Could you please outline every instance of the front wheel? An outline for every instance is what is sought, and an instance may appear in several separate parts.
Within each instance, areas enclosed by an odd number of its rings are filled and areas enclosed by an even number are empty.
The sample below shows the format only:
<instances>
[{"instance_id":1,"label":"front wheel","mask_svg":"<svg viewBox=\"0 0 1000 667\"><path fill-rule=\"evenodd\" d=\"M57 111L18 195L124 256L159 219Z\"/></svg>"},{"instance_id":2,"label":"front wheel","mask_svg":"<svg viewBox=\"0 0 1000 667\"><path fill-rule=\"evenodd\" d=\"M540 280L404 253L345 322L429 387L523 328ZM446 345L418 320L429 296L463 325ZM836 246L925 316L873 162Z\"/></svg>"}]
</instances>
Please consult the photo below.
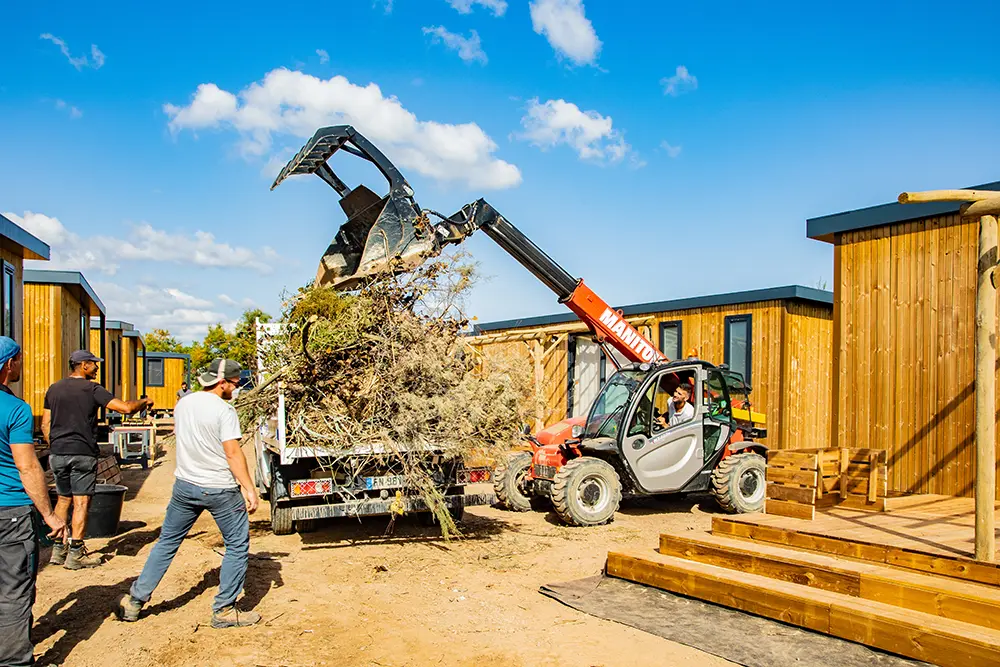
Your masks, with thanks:
<instances>
[{"instance_id":1,"label":"front wheel","mask_svg":"<svg viewBox=\"0 0 1000 667\"><path fill-rule=\"evenodd\" d=\"M292 508L287 505L280 505L276 503L271 503L271 524L272 530L275 535L285 535L292 534L295 530Z\"/></svg>"},{"instance_id":2,"label":"front wheel","mask_svg":"<svg viewBox=\"0 0 1000 667\"><path fill-rule=\"evenodd\" d=\"M532 509L531 497L528 491L528 484L530 480L530 472L533 458L531 452L521 452L510 455L505 465L497 468L494 473L494 490L498 500L505 508L513 511L524 512Z\"/></svg>"},{"instance_id":3,"label":"front wheel","mask_svg":"<svg viewBox=\"0 0 1000 667\"><path fill-rule=\"evenodd\" d=\"M576 526L595 526L611 522L619 507L622 493L621 482L615 469L605 461L590 457L582 457L567 462L556 474L552 485L551 498L553 507L557 515L566 523Z\"/></svg>"},{"instance_id":4,"label":"front wheel","mask_svg":"<svg viewBox=\"0 0 1000 667\"><path fill-rule=\"evenodd\" d=\"M752 452L742 452L728 457L720 462L712 474L712 493L719 505L724 511L732 513L749 513L758 512L763 509L766 495L766 462L763 456Z\"/></svg>"}]
</instances>

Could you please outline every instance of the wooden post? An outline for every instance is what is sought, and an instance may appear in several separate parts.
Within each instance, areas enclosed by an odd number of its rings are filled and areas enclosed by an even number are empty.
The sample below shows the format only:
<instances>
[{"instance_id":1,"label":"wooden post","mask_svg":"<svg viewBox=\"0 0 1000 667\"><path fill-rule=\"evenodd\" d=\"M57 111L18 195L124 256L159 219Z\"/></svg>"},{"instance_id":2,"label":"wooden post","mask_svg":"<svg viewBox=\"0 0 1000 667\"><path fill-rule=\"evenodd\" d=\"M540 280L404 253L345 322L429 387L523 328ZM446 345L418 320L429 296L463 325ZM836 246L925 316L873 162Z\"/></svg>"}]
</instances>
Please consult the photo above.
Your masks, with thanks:
<instances>
[{"instance_id":1,"label":"wooden post","mask_svg":"<svg viewBox=\"0 0 1000 667\"><path fill-rule=\"evenodd\" d=\"M536 406L535 415L536 424L534 429L536 433L544 428L545 414L544 380L543 351L543 345L540 340L536 339L531 342L531 348L534 370L534 379Z\"/></svg>"},{"instance_id":2,"label":"wooden post","mask_svg":"<svg viewBox=\"0 0 1000 667\"><path fill-rule=\"evenodd\" d=\"M976 458L975 496L976 510L975 559L992 562L995 558L994 505L996 489L995 471L996 343L997 292L990 278L997 264L997 250L998 234L996 217L984 214L979 221L979 233L977 275L975 372Z\"/></svg>"}]
</instances>

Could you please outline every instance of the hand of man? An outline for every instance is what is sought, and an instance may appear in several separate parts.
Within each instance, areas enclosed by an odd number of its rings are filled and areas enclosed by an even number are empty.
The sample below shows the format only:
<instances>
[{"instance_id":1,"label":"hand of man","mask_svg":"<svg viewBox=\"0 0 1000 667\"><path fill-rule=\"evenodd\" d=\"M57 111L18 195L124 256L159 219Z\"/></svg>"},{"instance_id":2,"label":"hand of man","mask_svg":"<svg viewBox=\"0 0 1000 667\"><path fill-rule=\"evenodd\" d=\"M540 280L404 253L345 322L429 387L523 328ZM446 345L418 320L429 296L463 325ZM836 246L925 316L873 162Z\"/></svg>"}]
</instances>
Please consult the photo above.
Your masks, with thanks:
<instances>
[{"instance_id":1,"label":"hand of man","mask_svg":"<svg viewBox=\"0 0 1000 667\"><path fill-rule=\"evenodd\" d=\"M149 398L144 399L147 407L146 408L148 409L153 407L154 403L153 399Z\"/></svg>"},{"instance_id":2,"label":"hand of man","mask_svg":"<svg viewBox=\"0 0 1000 667\"><path fill-rule=\"evenodd\" d=\"M66 523L53 512L44 518L44 521L51 530L48 536L52 539L59 541L64 537L66 529Z\"/></svg>"},{"instance_id":3,"label":"hand of man","mask_svg":"<svg viewBox=\"0 0 1000 667\"><path fill-rule=\"evenodd\" d=\"M253 514L256 510L258 506L258 498L255 489L251 488L249 489L241 487L241 491L246 503L247 510L249 514Z\"/></svg>"}]
</instances>

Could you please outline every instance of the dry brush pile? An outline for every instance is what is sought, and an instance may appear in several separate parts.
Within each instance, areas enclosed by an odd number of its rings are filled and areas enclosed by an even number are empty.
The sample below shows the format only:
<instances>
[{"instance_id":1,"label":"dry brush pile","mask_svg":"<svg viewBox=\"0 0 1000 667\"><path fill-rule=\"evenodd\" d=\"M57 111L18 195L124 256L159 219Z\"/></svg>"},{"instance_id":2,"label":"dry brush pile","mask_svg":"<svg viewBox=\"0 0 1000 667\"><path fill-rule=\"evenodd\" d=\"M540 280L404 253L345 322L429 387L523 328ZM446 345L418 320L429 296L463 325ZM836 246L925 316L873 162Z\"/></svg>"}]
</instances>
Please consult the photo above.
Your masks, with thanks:
<instances>
[{"instance_id":1,"label":"dry brush pile","mask_svg":"<svg viewBox=\"0 0 1000 667\"><path fill-rule=\"evenodd\" d=\"M287 442L290 446L319 447L333 455L328 473L340 480L375 471L406 476L407 486L421 495L439 523L445 536L458 532L443 500L441 459L449 466L460 460L497 461L518 442L530 388L530 372L522 362L481 358L461 333L468 324L462 312L463 299L474 281L474 270L461 255L436 259L403 276L381 278L353 292L337 292L330 288L304 287L285 302L282 332L261 345L267 379L257 389L241 394L236 405L247 432L274 411L280 390L285 398ZM445 453L436 464L426 453L431 450Z\"/></svg>"}]
</instances>

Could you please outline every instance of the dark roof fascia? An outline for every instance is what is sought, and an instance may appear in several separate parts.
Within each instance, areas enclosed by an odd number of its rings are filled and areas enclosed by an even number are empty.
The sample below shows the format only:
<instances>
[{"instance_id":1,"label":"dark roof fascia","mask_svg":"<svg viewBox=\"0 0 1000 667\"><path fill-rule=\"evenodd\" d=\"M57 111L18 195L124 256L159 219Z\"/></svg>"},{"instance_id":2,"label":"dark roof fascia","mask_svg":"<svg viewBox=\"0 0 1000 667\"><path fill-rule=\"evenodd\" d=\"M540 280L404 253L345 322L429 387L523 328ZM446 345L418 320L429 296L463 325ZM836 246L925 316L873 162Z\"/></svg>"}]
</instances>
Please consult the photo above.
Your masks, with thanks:
<instances>
[{"instance_id":1,"label":"dark roof fascia","mask_svg":"<svg viewBox=\"0 0 1000 667\"><path fill-rule=\"evenodd\" d=\"M23 258L31 260L50 260L50 246L2 215L0 215L0 235L24 249Z\"/></svg>"},{"instance_id":2,"label":"dark roof fascia","mask_svg":"<svg viewBox=\"0 0 1000 667\"><path fill-rule=\"evenodd\" d=\"M771 300L793 300L833 306L833 292L796 285L697 297L628 305L620 308L624 316L628 316L711 307L738 305ZM579 320L572 312L553 315L499 321L474 325L474 333L478 334L502 330L528 328L573 322Z\"/></svg>"},{"instance_id":3,"label":"dark roof fascia","mask_svg":"<svg viewBox=\"0 0 1000 667\"><path fill-rule=\"evenodd\" d=\"M65 271L30 269L23 269L23 282L27 284L40 284L74 286L80 287L90 300L97 306L101 314L106 313L105 306L82 273L75 271Z\"/></svg>"},{"instance_id":4,"label":"dark roof fascia","mask_svg":"<svg viewBox=\"0 0 1000 667\"><path fill-rule=\"evenodd\" d=\"M183 359L190 360L190 355L186 353L163 352L155 351L144 352L140 350L137 355L141 357L158 358Z\"/></svg>"},{"instance_id":5,"label":"dark roof fascia","mask_svg":"<svg viewBox=\"0 0 1000 667\"><path fill-rule=\"evenodd\" d=\"M128 322L113 320L105 320L105 330L121 330L124 332L135 331L135 326ZM91 318L90 325L92 329L100 329L100 323L98 318Z\"/></svg>"},{"instance_id":6,"label":"dark roof fascia","mask_svg":"<svg viewBox=\"0 0 1000 667\"><path fill-rule=\"evenodd\" d=\"M806 224L807 237L832 243L836 233L866 229L915 220L959 213L962 202L936 202L916 204L902 204L895 202L860 209L807 219ZM1000 181L968 187L972 189L1000 191Z\"/></svg>"}]
</instances>

